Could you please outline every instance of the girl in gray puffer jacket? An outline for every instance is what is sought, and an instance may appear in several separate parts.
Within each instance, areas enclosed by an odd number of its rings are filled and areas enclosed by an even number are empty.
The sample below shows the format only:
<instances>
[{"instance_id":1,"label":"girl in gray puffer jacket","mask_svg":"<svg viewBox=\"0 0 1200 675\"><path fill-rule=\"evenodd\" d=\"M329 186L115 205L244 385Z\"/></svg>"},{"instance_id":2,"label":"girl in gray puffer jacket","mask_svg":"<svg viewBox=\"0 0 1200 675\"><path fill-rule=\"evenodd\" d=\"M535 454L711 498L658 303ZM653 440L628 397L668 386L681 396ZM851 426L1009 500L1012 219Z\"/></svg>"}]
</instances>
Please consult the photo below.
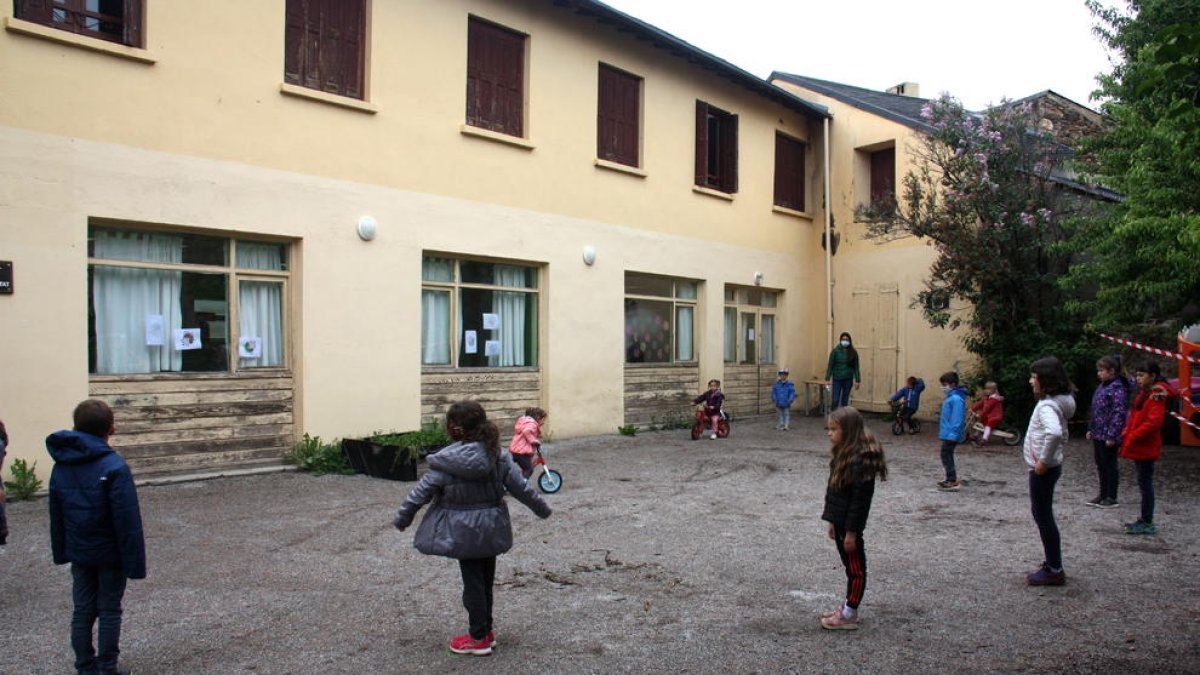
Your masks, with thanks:
<instances>
[{"instance_id":1,"label":"girl in gray puffer jacket","mask_svg":"<svg viewBox=\"0 0 1200 675\"><path fill-rule=\"evenodd\" d=\"M455 443L428 457L430 468L400 507L394 526L402 531L411 524L417 511L427 503L434 502L418 527L413 544L421 553L458 558L463 581L463 604L469 613L470 633L452 638L449 647L454 653L488 656L495 645L492 611L496 557L512 547L512 525L504 497L507 490L542 519L551 516L551 508L529 485L509 453L501 451L498 430L477 402L464 401L453 404L447 414L446 428Z\"/></svg>"}]
</instances>

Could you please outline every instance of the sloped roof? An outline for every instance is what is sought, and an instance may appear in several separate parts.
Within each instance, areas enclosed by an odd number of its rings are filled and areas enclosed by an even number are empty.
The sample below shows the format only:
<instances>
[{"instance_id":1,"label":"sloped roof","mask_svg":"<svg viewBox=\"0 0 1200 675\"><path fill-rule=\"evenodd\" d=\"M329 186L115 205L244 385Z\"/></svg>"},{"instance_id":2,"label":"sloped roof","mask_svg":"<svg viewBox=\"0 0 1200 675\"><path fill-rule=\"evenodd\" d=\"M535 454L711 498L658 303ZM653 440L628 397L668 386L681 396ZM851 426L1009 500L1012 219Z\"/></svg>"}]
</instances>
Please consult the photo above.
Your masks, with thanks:
<instances>
[{"instance_id":1,"label":"sloped roof","mask_svg":"<svg viewBox=\"0 0 1200 675\"><path fill-rule=\"evenodd\" d=\"M769 76L768 81L781 81L796 85L883 117L919 131L927 131L932 129L921 117L921 110L931 99L889 93L803 76L775 71Z\"/></svg>"},{"instance_id":2,"label":"sloped roof","mask_svg":"<svg viewBox=\"0 0 1200 675\"><path fill-rule=\"evenodd\" d=\"M601 24L631 35L690 63L715 74L743 87L756 94L801 114L821 119L830 118L831 114L826 107L800 98L754 75L659 28L595 0L547 0L548 4L594 19Z\"/></svg>"}]
</instances>

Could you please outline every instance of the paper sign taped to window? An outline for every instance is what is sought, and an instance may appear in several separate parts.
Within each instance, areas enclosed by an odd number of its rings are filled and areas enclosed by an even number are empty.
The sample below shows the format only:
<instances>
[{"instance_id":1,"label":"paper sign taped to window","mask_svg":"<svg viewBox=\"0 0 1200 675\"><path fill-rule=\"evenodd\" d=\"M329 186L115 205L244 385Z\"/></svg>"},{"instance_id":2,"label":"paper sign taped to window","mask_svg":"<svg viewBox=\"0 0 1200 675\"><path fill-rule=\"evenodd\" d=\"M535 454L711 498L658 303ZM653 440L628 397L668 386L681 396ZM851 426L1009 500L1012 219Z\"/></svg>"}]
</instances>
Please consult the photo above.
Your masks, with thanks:
<instances>
[{"instance_id":1,"label":"paper sign taped to window","mask_svg":"<svg viewBox=\"0 0 1200 675\"><path fill-rule=\"evenodd\" d=\"M175 349L181 351L201 349L201 328L184 328L174 330L174 341Z\"/></svg>"},{"instance_id":2,"label":"paper sign taped to window","mask_svg":"<svg viewBox=\"0 0 1200 675\"><path fill-rule=\"evenodd\" d=\"M495 330L500 328L500 318L498 314L492 313L485 313L482 315L483 323L483 328L486 330Z\"/></svg>"},{"instance_id":3,"label":"paper sign taped to window","mask_svg":"<svg viewBox=\"0 0 1200 675\"><path fill-rule=\"evenodd\" d=\"M495 356L499 356L501 352L501 342L497 340L489 340L485 342L485 356L490 357Z\"/></svg>"},{"instance_id":4,"label":"paper sign taped to window","mask_svg":"<svg viewBox=\"0 0 1200 675\"><path fill-rule=\"evenodd\" d=\"M161 346L165 344L165 323L163 315L145 315L145 344L148 346Z\"/></svg>"},{"instance_id":5,"label":"paper sign taped to window","mask_svg":"<svg viewBox=\"0 0 1200 675\"><path fill-rule=\"evenodd\" d=\"M262 338L255 336L243 336L239 338L238 347L238 354L240 358L261 358L262 354Z\"/></svg>"},{"instance_id":6,"label":"paper sign taped to window","mask_svg":"<svg viewBox=\"0 0 1200 675\"><path fill-rule=\"evenodd\" d=\"M477 343L477 333L473 330L464 331L464 352L467 354L475 354L478 352Z\"/></svg>"}]
</instances>

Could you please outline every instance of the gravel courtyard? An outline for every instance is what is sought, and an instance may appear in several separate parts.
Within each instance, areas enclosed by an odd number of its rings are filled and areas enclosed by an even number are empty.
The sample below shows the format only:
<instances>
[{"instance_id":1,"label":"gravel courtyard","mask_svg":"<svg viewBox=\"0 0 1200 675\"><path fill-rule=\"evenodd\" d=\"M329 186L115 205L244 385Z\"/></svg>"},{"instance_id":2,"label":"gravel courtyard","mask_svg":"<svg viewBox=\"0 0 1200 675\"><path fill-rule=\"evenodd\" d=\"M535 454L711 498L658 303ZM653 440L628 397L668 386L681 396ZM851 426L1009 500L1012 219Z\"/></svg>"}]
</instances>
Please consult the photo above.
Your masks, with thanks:
<instances>
[{"instance_id":1,"label":"gravel courtyard","mask_svg":"<svg viewBox=\"0 0 1200 675\"><path fill-rule=\"evenodd\" d=\"M1120 524L1136 519L1139 499L1131 467L1122 462L1121 507L1105 511L1084 506L1097 487L1090 442L1073 440L1055 503L1064 542L1066 587L1027 588L1022 577L1042 560L1018 448L959 449L961 493L940 493L936 432L895 438L880 419L869 422L886 444L892 479L879 485L865 537L869 576L859 632L823 632L816 616L840 603L845 576L821 520L828 445L819 419L800 416L788 432L773 430L773 418L737 420L729 440L692 442L684 430L573 439L549 445L549 461L565 477L563 491L548 498L556 514L542 522L511 498L517 545L497 566L496 613L498 648L489 658L452 655L444 644L466 628L457 564L420 555L411 546L413 531L396 532L389 520L412 485L368 478L282 473L140 488L148 551L149 579L130 584L126 599L122 662L136 673L390 673L495 672L644 673L941 672L1196 673L1200 657L1200 449L1169 447L1157 471L1159 535L1136 538L1122 533ZM9 504L10 545L0 548L0 674L70 672L70 572L50 563L44 500Z\"/></svg>"}]
</instances>

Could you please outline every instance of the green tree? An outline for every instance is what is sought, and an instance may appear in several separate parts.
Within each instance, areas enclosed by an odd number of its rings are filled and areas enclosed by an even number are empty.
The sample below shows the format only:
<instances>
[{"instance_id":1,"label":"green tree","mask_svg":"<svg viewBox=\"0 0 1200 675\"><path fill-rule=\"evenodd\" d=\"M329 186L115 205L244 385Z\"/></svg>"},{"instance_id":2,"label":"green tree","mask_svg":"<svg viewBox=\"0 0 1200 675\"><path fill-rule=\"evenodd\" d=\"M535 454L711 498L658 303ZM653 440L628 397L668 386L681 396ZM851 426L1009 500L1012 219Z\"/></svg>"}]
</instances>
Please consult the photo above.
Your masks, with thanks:
<instances>
[{"instance_id":1,"label":"green tree","mask_svg":"<svg viewBox=\"0 0 1200 675\"><path fill-rule=\"evenodd\" d=\"M1051 132L1040 130L1031 105L1005 103L978 114L967 111L948 95L927 105L922 114L930 127L915 152L917 168L904 176L898 200L858 209L856 219L867 224L869 238L881 241L912 235L927 240L937 253L924 289L913 299L931 325L963 330L963 344L984 363L974 379L994 378L1013 405L1008 406L1018 419L1032 409L1032 397L1027 383L1029 363L1050 353L1070 363L1091 365L1081 333L1082 318L1066 310L1066 291L1057 281L1069 268L1073 253L1062 245L1072 233L1064 225L1086 202L1061 189L1050 175L1068 156Z\"/></svg>"},{"instance_id":2,"label":"green tree","mask_svg":"<svg viewBox=\"0 0 1200 675\"><path fill-rule=\"evenodd\" d=\"M1080 222L1075 247L1090 263L1075 267L1063 282L1070 288L1088 292L1075 307L1088 315L1091 329L1127 333L1145 340L1169 341L1180 326L1200 320L1200 16L1200 0L1129 0L1126 12L1089 0L1088 6L1100 22L1095 31L1120 60L1111 72L1100 77L1097 95L1108 99L1101 108L1112 124L1107 133L1081 142L1082 166L1099 182L1122 193L1125 199L1109 217Z\"/></svg>"}]
</instances>

